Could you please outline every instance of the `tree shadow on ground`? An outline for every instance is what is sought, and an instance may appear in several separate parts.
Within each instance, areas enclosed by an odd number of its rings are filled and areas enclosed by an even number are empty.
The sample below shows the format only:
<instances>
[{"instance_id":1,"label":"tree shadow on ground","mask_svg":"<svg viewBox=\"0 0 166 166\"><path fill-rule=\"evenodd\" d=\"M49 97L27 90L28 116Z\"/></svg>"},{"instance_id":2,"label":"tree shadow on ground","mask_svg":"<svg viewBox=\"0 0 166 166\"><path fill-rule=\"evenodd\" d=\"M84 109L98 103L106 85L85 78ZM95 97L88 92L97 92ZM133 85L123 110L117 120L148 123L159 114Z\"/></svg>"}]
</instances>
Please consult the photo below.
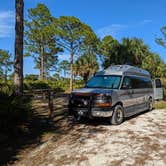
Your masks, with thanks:
<instances>
[{"instance_id":1,"label":"tree shadow on ground","mask_svg":"<svg viewBox=\"0 0 166 166\"><path fill-rule=\"evenodd\" d=\"M0 132L0 138L1 136L0 143L0 165L6 165L15 163L17 161L25 155L28 154L26 153L45 142L43 141L48 141L42 139L45 134L53 134L58 139L63 135L70 131L70 126L68 126L67 117L67 111L66 106L62 106L55 114L52 120L49 119L47 113L48 109L47 102L45 106L38 106L37 109L34 109L30 118L26 123L20 126L17 126L14 131L10 131L7 133ZM54 104L56 105L56 101Z\"/></svg>"},{"instance_id":2,"label":"tree shadow on ground","mask_svg":"<svg viewBox=\"0 0 166 166\"><path fill-rule=\"evenodd\" d=\"M16 162L22 158L27 155L28 152L45 142L49 139L44 140L43 135L51 133L53 136L53 140L56 141L60 139L64 135L68 134L76 125L75 131L77 132L72 132L73 136L75 133L75 139L72 140L80 139L82 137L82 133L88 133L86 138L93 136L93 134L100 132L105 132L104 126L111 126L109 122L109 118L104 118L84 119L83 121L79 122L68 121L67 104L67 98L63 97L58 99L54 101L54 110L52 120L48 119L48 103L44 101L38 101L32 109L33 111L31 118L23 125L16 128L14 132L12 131L4 134L0 132L0 165L5 165L12 164ZM142 114L149 113L146 111L125 119L127 120L134 119L138 117Z\"/></svg>"}]
</instances>

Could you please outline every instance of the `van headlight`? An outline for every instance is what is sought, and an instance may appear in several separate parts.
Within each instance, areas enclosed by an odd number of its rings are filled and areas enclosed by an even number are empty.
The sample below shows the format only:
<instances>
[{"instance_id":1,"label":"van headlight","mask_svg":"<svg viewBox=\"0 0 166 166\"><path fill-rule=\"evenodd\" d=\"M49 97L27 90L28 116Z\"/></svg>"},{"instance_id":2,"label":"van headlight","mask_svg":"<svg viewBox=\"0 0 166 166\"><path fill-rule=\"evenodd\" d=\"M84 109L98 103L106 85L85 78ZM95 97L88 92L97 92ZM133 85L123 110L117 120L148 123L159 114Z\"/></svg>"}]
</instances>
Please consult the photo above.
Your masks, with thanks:
<instances>
[{"instance_id":1,"label":"van headlight","mask_svg":"<svg viewBox=\"0 0 166 166\"><path fill-rule=\"evenodd\" d=\"M109 102L96 102L95 105L97 107L111 107L113 105Z\"/></svg>"},{"instance_id":2,"label":"van headlight","mask_svg":"<svg viewBox=\"0 0 166 166\"><path fill-rule=\"evenodd\" d=\"M98 94L94 96L94 100L111 100L111 96L110 95L102 94Z\"/></svg>"},{"instance_id":3,"label":"van headlight","mask_svg":"<svg viewBox=\"0 0 166 166\"><path fill-rule=\"evenodd\" d=\"M98 94L100 95L96 95L94 98L93 103L94 101L94 106L99 107L108 107L112 106L112 101L111 96L109 96L102 94Z\"/></svg>"}]
</instances>

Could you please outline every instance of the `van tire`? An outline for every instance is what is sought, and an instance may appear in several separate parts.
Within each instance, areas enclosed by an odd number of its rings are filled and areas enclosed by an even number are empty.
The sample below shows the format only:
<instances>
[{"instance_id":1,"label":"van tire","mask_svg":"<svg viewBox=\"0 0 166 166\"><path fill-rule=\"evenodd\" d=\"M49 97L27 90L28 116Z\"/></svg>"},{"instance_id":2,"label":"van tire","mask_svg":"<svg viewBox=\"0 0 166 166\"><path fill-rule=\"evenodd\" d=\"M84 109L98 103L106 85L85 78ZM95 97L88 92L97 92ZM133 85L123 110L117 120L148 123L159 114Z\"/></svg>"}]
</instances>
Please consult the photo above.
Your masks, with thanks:
<instances>
[{"instance_id":1,"label":"van tire","mask_svg":"<svg viewBox=\"0 0 166 166\"><path fill-rule=\"evenodd\" d=\"M152 98L149 98L148 105L148 110L151 111L153 110L153 103Z\"/></svg>"},{"instance_id":2,"label":"van tire","mask_svg":"<svg viewBox=\"0 0 166 166\"><path fill-rule=\"evenodd\" d=\"M113 114L111 118L110 123L113 125L120 125L124 120L124 110L122 106L120 105L116 105L114 109Z\"/></svg>"}]
</instances>

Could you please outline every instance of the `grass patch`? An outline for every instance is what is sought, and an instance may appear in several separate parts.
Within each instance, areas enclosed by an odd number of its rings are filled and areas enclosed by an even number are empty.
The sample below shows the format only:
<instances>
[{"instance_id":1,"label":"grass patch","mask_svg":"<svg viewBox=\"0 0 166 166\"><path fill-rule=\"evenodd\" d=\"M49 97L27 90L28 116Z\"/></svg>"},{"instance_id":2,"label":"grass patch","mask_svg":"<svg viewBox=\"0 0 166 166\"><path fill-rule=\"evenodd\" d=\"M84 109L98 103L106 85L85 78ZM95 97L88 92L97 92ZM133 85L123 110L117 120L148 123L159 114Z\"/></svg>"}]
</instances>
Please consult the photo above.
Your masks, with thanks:
<instances>
[{"instance_id":1,"label":"grass patch","mask_svg":"<svg viewBox=\"0 0 166 166\"><path fill-rule=\"evenodd\" d=\"M165 109L166 107L166 101L162 100L160 101L156 101L154 105L154 108L157 109Z\"/></svg>"}]
</instances>

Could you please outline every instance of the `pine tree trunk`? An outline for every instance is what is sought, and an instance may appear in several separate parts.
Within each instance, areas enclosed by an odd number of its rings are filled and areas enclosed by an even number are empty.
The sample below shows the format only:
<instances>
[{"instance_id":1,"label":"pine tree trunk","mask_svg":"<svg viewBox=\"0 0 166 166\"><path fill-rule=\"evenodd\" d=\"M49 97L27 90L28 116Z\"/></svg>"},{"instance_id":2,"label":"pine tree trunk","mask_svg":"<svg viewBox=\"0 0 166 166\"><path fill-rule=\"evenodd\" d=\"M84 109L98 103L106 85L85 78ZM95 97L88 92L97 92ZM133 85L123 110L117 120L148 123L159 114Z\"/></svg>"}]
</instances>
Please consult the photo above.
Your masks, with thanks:
<instances>
[{"instance_id":1,"label":"pine tree trunk","mask_svg":"<svg viewBox=\"0 0 166 166\"><path fill-rule=\"evenodd\" d=\"M16 30L15 39L15 49L14 66L14 78L15 94L18 95L22 95L23 91L23 37L24 25L23 27L24 19L24 4L23 0L16 0L15 3L16 13L16 17L15 32Z\"/></svg>"},{"instance_id":2,"label":"pine tree trunk","mask_svg":"<svg viewBox=\"0 0 166 166\"><path fill-rule=\"evenodd\" d=\"M5 83L7 83L7 78L8 74L7 65L5 67Z\"/></svg>"},{"instance_id":3,"label":"pine tree trunk","mask_svg":"<svg viewBox=\"0 0 166 166\"><path fill-rule=\"evenodd\" d=\"M70 55L70 91L74 90L73 89L73 49L71 46Z\"/></svg>"},{"instance_id":4,"label":"pine tree trunk","mask_svg":"<svg viewBox=\"0 0 166 166\"><path fill-rule=\"evenodd\" d=\"M64 78L66 78L66 70L64 70Z\"/></svg>"},{"instance_id":5,"label":"pine tree trunk","mask_svg":"<svg viewBox=\"0 0 166 166\"><path fill-rule=\"evenodd\" d=\"M44 80L45 76L44 69L44 47L41 47L40 61L40 80Z\"/></svg>"}]
</instances>

